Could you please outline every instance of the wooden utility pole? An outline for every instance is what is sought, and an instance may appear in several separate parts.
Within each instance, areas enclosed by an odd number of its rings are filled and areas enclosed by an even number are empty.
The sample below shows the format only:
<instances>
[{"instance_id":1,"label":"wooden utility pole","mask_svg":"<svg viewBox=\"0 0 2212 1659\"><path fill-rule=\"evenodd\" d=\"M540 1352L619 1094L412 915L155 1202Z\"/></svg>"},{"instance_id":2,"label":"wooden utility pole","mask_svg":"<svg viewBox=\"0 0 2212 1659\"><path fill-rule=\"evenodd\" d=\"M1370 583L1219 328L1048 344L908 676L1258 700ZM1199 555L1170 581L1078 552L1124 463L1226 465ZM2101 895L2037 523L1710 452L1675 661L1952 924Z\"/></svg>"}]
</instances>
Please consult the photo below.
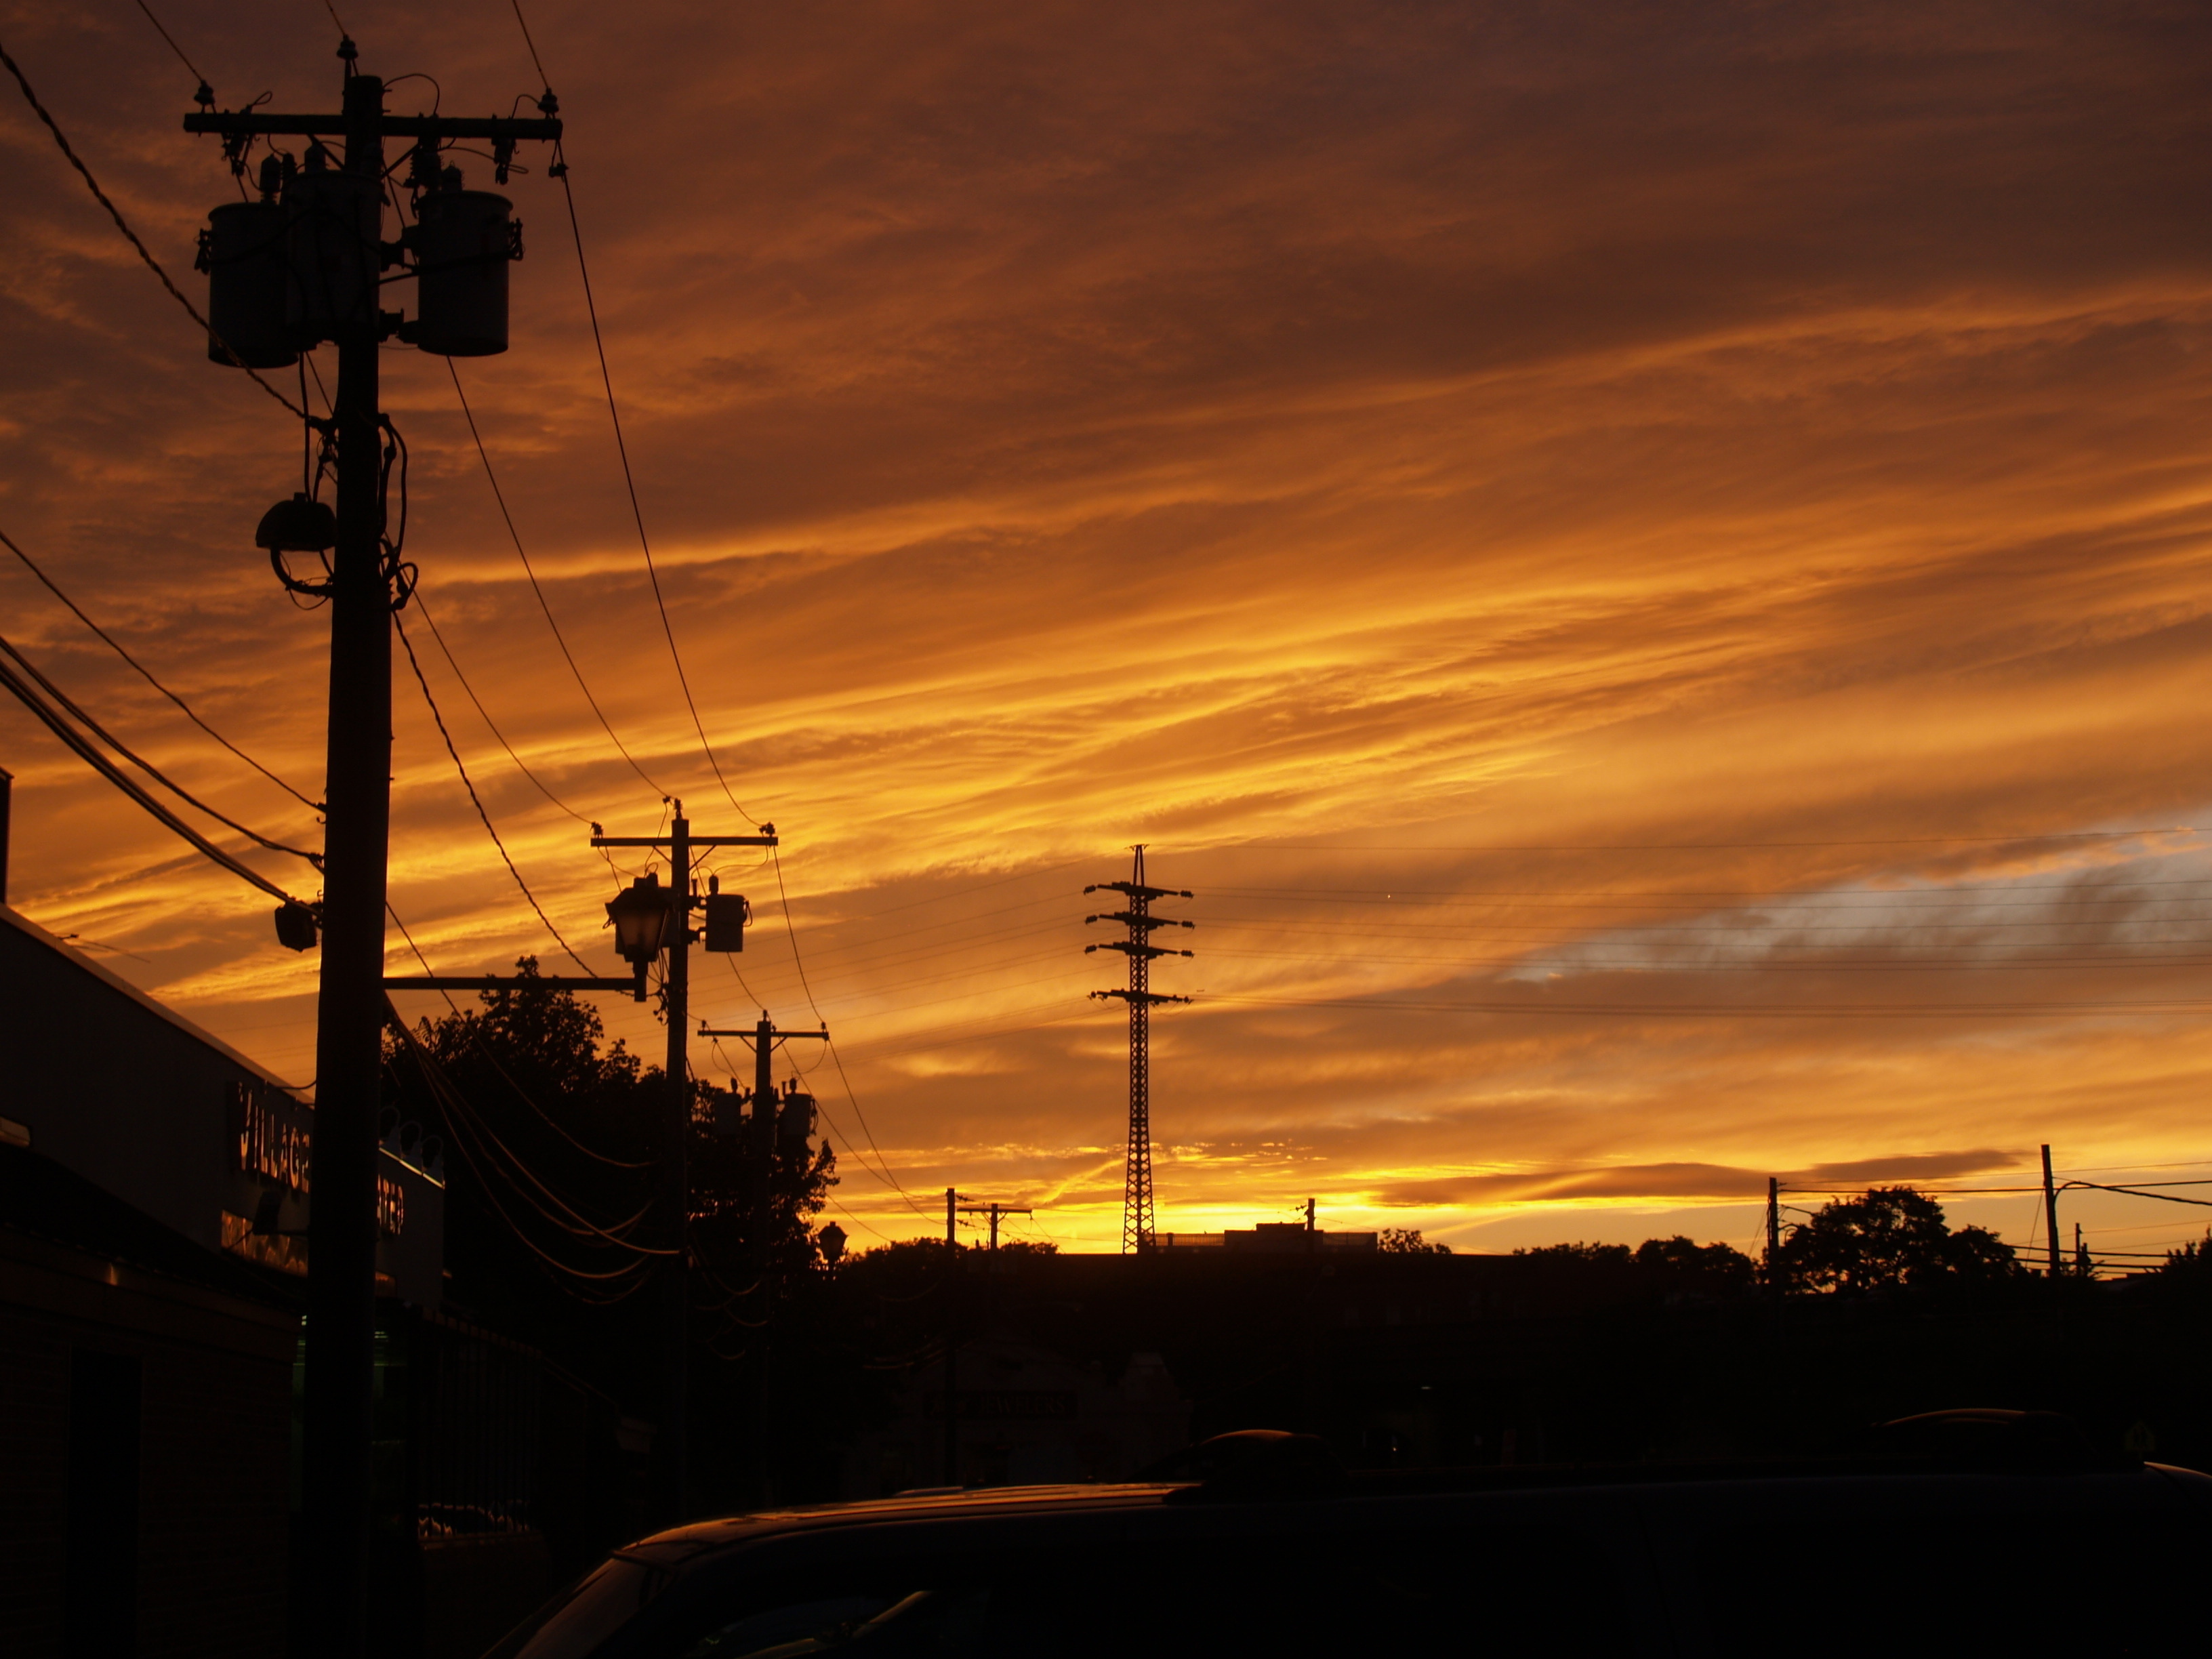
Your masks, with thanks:
<instances>
[{"instance_id":1,"label":"wooden utility pole","mask_svg":"<svg viewBox=\"0 0 2212 1659\"><path fill-rule=\"evenodd\" d=\"M732 846L776 847L773 824L762 824L757 834L741 836L694 836L680 800L675 800L666 836L591 836L592 847L665 849L670 856L669 926L661 939L668 957L664 983L666 1039L665 1063L668 1089L660 1188L677 1254L667 1258L665 1336L667 1369L663 1418L655 1435L657 1505L665 1525L690 1519L688 1481L689 1285L687 1233L689 1201L688 1147L694 1096L689 1068L688 957L698 936L690 923L692 911L704 907L691 867L697 851Z\"/></svg>"},{"instance_id":2,"label":"wooden utility pole","mask_svg":"<svg viewBox=\"0 0 2212 1659\"><path fill-rule=\"evenodd\" d=\"M1034 1212L1030 1208L1008 1206L994 1201L988 1204L960 1206L958 1213L985 1215L988 1218L990 1249L995 1253L999 1247L1000 1224L1002 1217L1015 1215L1029 1216Z\"/></svg>"},{"instance_id":3,"label":"wooden utility pole","mask_svg":"<svg viewBox=\"0 0 2212 1659\"><path fill-rule=\"evenodd\" d=\"M1779 1296L1781 1285L1778 1254L1780 1239L1779 1182L1778 1177L1769 1176L1765 1219L1765 1264L1770 1294Z\"/></svg>"},{"instance_id":4,"label":"wooden utility pole","mask_svg":"<svg viewBox=\"0 0 2212 1659\"><path fill-rule=\"evenodd\" d=\"M796 1039L829 1041L826 1024L814 1030L780 1030L763 1011L755 1027L718 1030L702 1024L697 1035L703 1038L734 1038L751 1043L755 1061L752 1111L748 1123L750 1151L747 1200L753 1277L762 1289L761 1308L773 1305L771 1232L773 1218L773 1170L779 1152L776 1094L772 1077L772 1055L777 1042ZM747 1468L751 1501L763 1506L774 1500L767 1474L768 1358L766 1349L771 1329L763 1312L750 1353L745 1381Z\"/></svg>"},{"instance_id":5,"label":"wooden utility pole","mask_svg":"<svg viewBox=\"0 0 2212 1659\"><path fill-rule=\"evenodd\" d=\"M2048 1240L2048 1269L2050 1278L2055 1282L2062 1274L2062 1255L2058 1228L2056 1188L2054 1182L2050 1146L2046 1144L2041 1146L2042 1176Z\"/></svg>"},{"instance_id":6,"label":"wooden utility pole","mask_svg":"<svg viewBox=\"0 0 2212 1659\"><path fill-rule=\"evenodd\" d=\"M343 161L319 206L302 210L293 246L313 245L290 276L306 295L305 317L289 319L299 346L335 341L339 359L332 416L322 428L336 441L336 532L327 594L331 624L324 880L313 1121L301 1465L308 1646L318 1654L351 1659L366 1650L374 1351L375 1166L385 998L382 982L390 805L392 611L405 599L394 561L386 559L379 350L403 319L380 309L380 272L391 262L380 243L386 136L412 137L432 152L451 139L489 140L507 157L518 140L558 140L550 94L544 119L386 115L382 79L353 73L356 52L345 40L342 112L331 116L204 111L185 117L184 130L243 143L252 136L313 138L309 166L321 166L321 137L343 137Z\"/></svg>"},{"instance_id":7,"label":"wooden utility pole","mask_svg":"<svg viewBox=\"0 0 2212 1659\"><path fill-rule=\"evenodd\" d=\"M960 1265L956 1229L961 1194L950 1186L945 1191L947 1257L945 1346L944 1373L945 1427L944 1431L942 1485L951 1487L960 1485L957 1458L959 1402L957 1384L958 1314L957 1294Z\"/></svg>"}]
</instances>

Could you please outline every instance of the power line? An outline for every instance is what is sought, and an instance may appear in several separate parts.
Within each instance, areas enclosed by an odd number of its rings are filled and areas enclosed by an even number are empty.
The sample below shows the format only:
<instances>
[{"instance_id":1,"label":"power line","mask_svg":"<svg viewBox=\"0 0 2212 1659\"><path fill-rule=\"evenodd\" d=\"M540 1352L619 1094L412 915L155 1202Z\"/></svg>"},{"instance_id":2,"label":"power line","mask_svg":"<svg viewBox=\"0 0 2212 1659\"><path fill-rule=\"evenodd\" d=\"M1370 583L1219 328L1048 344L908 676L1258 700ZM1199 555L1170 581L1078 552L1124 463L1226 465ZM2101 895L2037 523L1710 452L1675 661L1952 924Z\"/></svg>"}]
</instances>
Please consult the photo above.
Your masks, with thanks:
<instances>
[{"instance_id":1,"label":"power line","mask_svg":"<svg viewBox=\"0 0 2212 1659\"><path fill-rule=\"evenodd\" d=\"M921 1206L896 1180L872 1134L834 1041L824 1040L842 1085L868 1144L901 1199L917 1214L933 1221L933 1214ZM811 991L799 950L785 878L781 866L780 848L771 848L771 862L777 879L780 900L793 962L810 1007L826 1029L827 1024Z\"/></svg>"},{"instance_id":2,"label":"power line","mask_svg":"<svg viewBox=\"0 0 2212 1659\"><path fill-rule=\"evenodd\" d=\"M568 943L544 911L513 860L474 787L431 693L398 611L393 612L393 623L429 710L474 808L517 885L544 926L562 950L587 976L592 972Z\"/></svg>"},{"instance_id":3,"label":"power line","mask_svg":"<svg viewBox=\"0 0 2212 1659\"><path fill-rule=\"evenodd\" d=\"M75 150L51 113L46 109L13 57L0 46L0 59L13 76L27 100L53 137L58 147L150 270L229 361L247 374L254 383L298 418L307 419L307 413L246 363L182 293L130 225Z\"/></svg>"},{"instance_id":4,"label":"power line","mask_svg":"<svg viewBox=\"0 0 2212 1659\"><path fill-rule=\"evenodd\" d=\"M550 628L588 705L623 758L655 794L665 800L669 794L642 768L619 738L588 685L552 611L513 519L452 358L445 360L479 458L511 539Z\"/></svg>"},{"instance_id":5,"label":"power line","mask_svg":"<svg viewBox=\"0 0 2212 1659\"><path fill-rule=\"evenodd\" d=\"M541 85L550 98L551 92L549 80L518 0L511 0L511 3L532 61L538 72Z\"/></svg>"},{"instance_id":6,"label":"power line","mask_svg":"<svg viewBox=\"0 0 2212 1659\"><path fill-rule=\"evenodd\" d=\"M1893 1018L2035 1017L2052 1014L2172 1013L2212 1012L2212 1001L2177 1000L2116 1002L1960 1003L1936 1005L1553 1004L1540 1002L1416 1002L1375 1000L1271 998L1223 994L1201 994L1197 1000L1202 1003L1423 1013L1712 1018Z\"/></svg>"},{"instance_id":7,"label":"power line","mask_svg":"<svg viewBox=\"0 0 2212 1659\"><path fill-rule=\"evenodd\" d=\"M588 825L592 822L559 798L520 757L487 712L443 637L427 606L418 586L411 596L449 666L489 731L526 778L555 805L572 818Z\"/></svg>"},{"instance_id":8,"label":"power line","mask_svg":"<svg viewBox=\"0 0 2212 1659\"><path fill-rule=\"evenodd\" d=\"M195 78L202 101L212 102L214 94L208 77L195 66L144 0L137 0L139 8L181 63Z\"/></svg>"},{"instance_id":9,"label":"power line","mask_svg":"<svg viewBox=\"0 0 2212 1659\"><path fill-rule=\"evenodd\" d=\"M2201 955L2044 957L2004 961L1968 958L1903 960L1883 962L1796 958L1729 963L1692 963L1651 960L1504 956L1481 957L1391 955L1368 951L1340 953L1255 951L1215 946L1212 953L1222 957L1270 961L1374 963L1431 966L1468 970L1485 969L1540 969L1599 973L1735 973L1818 974L1836 973L1973 973L2127 969L2212 967L2212 958Z\"/></svg>"},{"instance_id":10,"label":"power line","mask_svg":"<svg viewBox=\"0 0 2212 1659\"><path fill-rule=\"evenodd\" d=\"M563 190L587 307L587 313L623 472L653 592L681 689L702 748L725 796L742 817L751 817L730 789L705 730L689 684L659 580L623 431L580 234L580 228L564 153L556 140L553 173L559 178Z\"/></svg>"},{"instance_id":11,"label":"power line","mask_svg":"<svg viewBox=\"0 0 2212 1659\"><path fill-rule=\"evenodd\" d=\"M1370 844L1316 844L1254 841L1192 849L1194 855L1241 853L1247 851L1293 854L1306 852L1535 853L1780 850L1880 847L2001 844L2069 840L2121 840L2157 836L2200 833L2193 826L2155 826L2103 831L2027 831L2006 835L1756 842L1610 843Z\"/></svg>"},{"instance_id":12,"label":"power line","mask_svg":"<svg viewBox=\"0 0 2212 1659\"><path fill-rule=\"evenodd\" d=\"M0 532L0 544L4 544L46 587L87 627L209 736L312 811L321 813L323 804L314 801L216 732L177 694L171 690L108 633L98 624L11 538Z\"/></svg>"},{"instance_id":13,"label":"power line","mask_svg":"<svg viewBox=\"0 0 2212 1659\"><path fill-rule=\"evenodd\" d=\"M1273 885L1263 887L1218 886L1210 891L1265 900L1281 899L1373 905L1404 897L1449 901L1466 899L1515 899L1560 897L1609 901L1661 901L1725 898L1786 898L1806 890L1803 887L1747 890L1488 888L1417 889L1401 886L1358 889ZM1869 889L1835 891L1836 899L1859 897L1877 903L1890 903L1922 896L1947 901L1952 895L2046 890L2100 893L2138 888L2208 884L2212 876L2140 879L2031 883L2006 881L1885 890Z\"/></svg>"},{"instance_id":14,"label":"power line","mask_svg":"<svg viewBox=\"0 0 2212 1659\"><path fill-rule=\"evenodd\" d=\"M267 850L288 854L299 858L319 870L324 861L320 854L270 839L240 823L198 799L115 738L8 641L0 636L0 653L10 658L67 712L102 742L182 800Z\"/></svg>"},{"instance_id":15,"label":"power line","mask_svg":"<svg viewBox=\"0 0 2212 1659\"><path fill-rule=\"evenodd\" d=\"M271 896L304 909L311 908L203 836L144 789L68 724L63 714L46 703L34 689L3 661L0 661L0 687L12 693L76 754L144 810L215 863Z\"/></svg>"}]
</instances>

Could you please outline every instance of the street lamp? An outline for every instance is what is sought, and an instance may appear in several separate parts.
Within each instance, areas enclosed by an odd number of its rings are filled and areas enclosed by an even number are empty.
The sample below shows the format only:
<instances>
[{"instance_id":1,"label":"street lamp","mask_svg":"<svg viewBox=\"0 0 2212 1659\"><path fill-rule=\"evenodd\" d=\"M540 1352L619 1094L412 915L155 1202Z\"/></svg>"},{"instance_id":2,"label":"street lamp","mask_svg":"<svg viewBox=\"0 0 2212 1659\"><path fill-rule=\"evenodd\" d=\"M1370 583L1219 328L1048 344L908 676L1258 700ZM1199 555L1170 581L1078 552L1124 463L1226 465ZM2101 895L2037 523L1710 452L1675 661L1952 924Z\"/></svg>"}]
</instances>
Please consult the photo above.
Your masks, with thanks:
<instances>
[{"instance_id":1,"label":"street lamp","mask_svg":"<svg viewBox=\"0 0 2212 1659\"><path fill-rule=\"evenodd\" d=\"M298 552L323 553L333 549L337 541L337 524L332 507L298 491L291 498L276 502L263 516L257 527L255 544L273 553Z\"/></svg>"},{"instance_id":2,"label":"street lamp","mask_svg":"<svg viewBox=\"0 0 2212 1659\"><path fill-rule=\"evenodd\" d=\"M657 872L649 872L605 904L605 909L616 933L617 951L641 974L667 945L672 911L673 890L661 888Z\"/></svg>"}]
</instances>

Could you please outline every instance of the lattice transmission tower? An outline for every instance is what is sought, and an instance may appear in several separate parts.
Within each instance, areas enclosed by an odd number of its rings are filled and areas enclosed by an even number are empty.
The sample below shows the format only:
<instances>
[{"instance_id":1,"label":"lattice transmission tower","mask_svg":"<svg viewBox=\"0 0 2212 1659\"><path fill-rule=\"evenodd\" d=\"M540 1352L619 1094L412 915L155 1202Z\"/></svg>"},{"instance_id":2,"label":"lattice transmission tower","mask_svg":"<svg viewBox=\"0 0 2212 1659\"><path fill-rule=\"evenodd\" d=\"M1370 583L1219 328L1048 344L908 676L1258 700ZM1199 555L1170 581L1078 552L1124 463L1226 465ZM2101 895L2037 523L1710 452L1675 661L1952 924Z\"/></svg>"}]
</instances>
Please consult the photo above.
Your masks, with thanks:
<instances>
[{"instance_id":1,"label":"lattice transmission tower","mask_svg":"<svg viewBox=\"0 0 2212 1659\"><path fill-rule=\"evenodd\" d=\"M1151 915L1152 902L1167 897L1193 898L1193 892L1146 884L1143 844L1135 846L1133 879L1085 886L1085 894L1105 890L1127 896L1126 909L1087 916L1086 922L1118 921L1127 925L1128 939L1085 946L1086 954L1102 949L1122 952L1128 959L1127 988L1091 992L1093 999L1120 999L1127 1002L1129 1018L1129 1118L1122 1243L1123 1253L1149 1249L1154 1242L1155 1220L1149 1114L1149 1011L1155 1004L1188 1003L1191 998L1153 993L1148 988L1150 961L1163 956L1192 957L1193 951L1171 950L1151 944L1151 933L1160 927L1194 927L1189 921Z\"/></svg>"}]
</instances>

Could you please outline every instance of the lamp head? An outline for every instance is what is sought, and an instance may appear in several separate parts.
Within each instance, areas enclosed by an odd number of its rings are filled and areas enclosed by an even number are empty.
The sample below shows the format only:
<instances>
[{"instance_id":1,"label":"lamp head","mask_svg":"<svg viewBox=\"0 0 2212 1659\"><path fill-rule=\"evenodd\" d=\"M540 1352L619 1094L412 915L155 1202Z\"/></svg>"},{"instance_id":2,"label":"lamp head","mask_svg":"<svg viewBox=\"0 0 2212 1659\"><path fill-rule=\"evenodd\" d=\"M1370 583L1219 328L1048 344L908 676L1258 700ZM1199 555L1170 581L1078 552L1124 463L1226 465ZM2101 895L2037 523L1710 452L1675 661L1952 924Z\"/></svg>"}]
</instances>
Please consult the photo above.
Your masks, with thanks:
<instances>
[{"instance_id":1,"label":"lamp head","mask_svg":"<svg viewBox=\"0 0 2212 1659\"><path fill-rule=\"evenodd\" d=\"M640 878L606 904L607 915L615 929L617 952L639 969L653 961L665 946L672 917L672 890L662 889L656 872Z\"/></svg>"},{"instance_id":2,"label":"lamp head","mask_svg":"<svg viewBox=\"0 0 2212 1659\"><path fill-rule=\"evenodd\" d=\"M255 534L255 545L274 552L323 553L336 546L337 524L331 508L301 492L274 505L263 514Z\"/></svg>"}]
</instances>

